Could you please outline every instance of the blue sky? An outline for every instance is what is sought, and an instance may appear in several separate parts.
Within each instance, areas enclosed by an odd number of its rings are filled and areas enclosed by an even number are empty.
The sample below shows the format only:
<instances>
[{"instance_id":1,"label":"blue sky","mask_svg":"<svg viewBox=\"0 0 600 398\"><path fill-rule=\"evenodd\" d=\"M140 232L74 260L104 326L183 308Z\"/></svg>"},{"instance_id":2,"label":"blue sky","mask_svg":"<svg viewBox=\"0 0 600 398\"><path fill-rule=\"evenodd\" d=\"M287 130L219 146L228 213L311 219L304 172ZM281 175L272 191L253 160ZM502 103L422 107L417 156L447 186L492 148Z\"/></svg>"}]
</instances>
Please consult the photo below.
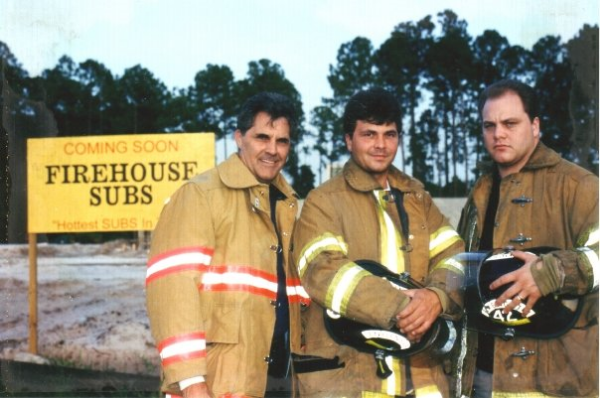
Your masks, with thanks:
<instances>
[{"instance_id":1,"label":"blue sky","mask_svg":"<svg viewBox=\"0 0 600 398\"><path fill-rule=\"evenodd\" d=\"M331 95L327 80L329 66L334 63L339 46L359 36L369 38L376 49L400 22L419 20L428 14L434 16L445 9L451 9L467 22L471 36L477 36L487 29L495 29L512 43L529 48L541 37L549 34L562 36L563 41L572 38L585 23L598 25L599 13L598 0L412 0L210 0L0 0L0 40L5 42L30 75L37 76L43 69L54 67L61 55L68 55L78 63L91 58L105 64L115 75L122 75L125 69L140 64L148 69L170 89L192 85L195 74L209 63L229 65L238 80L245 77L248 62L266 58L281 65L287 77L301 93L306 112L320 103L320 99Z\"/></svg>"},{"instance_id":2,"label":"blue sky","mask_svg":"<svg viewBox=\"0 0 600 398\"><path fill-rule=\"evenodd\" d=\"M446 1L371 0L367 1L345 0L221 0L217 1L179 0L0 0L0 40L6 42L27 71L35 76L45 68L53 68L62 54L68 54L78 63L90 58L104 63L114 74L121 75L125 69L140 64L150 70L170 88L192 85L195 74L209 63L229 65L238 79L245 77L248 62L264 58L280 64L288 77L297 87L310 108L318 104L321 98L330 94L326 78L330 64L334 63L339 46L359 36L368 37L376 48L383 42L398 23L417 20L427 15L434 15L448 7L468 22L470 35L479 35L486 29L494 29L508 38L511 44L519 44L527 48L545 34L560 34L564 41L574 36L584 23L598 24L598 0L509 0L497 1L475 0Z\"/></svg>"}]
</instances>

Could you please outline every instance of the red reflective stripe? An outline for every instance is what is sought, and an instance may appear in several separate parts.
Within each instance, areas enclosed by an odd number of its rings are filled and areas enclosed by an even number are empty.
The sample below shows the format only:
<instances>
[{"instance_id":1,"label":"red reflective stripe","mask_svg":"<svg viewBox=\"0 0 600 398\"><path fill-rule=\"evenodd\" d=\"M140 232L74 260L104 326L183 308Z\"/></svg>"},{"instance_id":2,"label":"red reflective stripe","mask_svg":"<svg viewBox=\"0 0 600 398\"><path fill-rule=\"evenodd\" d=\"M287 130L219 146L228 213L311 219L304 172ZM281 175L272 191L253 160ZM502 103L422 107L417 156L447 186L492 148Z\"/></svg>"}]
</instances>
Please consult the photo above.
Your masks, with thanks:
<instances>
[{"instance_id":1,"label":"red reflective stripe","mask_svg":"<svg viewBox=\"0 0 600 398\"><path fill-rule=\"evenodd\" d=\"M209 285L199 284L199 290L207 292L246 292L257 295L266 297L273 300L277 299L277 293L270 290L244 284L227 284L223 283L221 284L211 284ZM310 299L300 294L288 294L288 301L293 304L300 303L309 305L311 301Z\"/></svg>"},{"instance_id":2,"label":"red reflective stripe","mask_svg":"<svg viewBox=\"0 0 600 398\"><path fill-rule=\"evenodd\" d=\"M206 356L206 352L207 351L203 350L202 351L198 351L186 354L182 354L169 357L162 360L162 365L165 367L172 365L174 363L182 362L183 361L196 359L200 358L204 358Z\"/></svg>"},{"instance_id":3,"label":"red reflective stripe","mask_svg":"<svg viewBox=\"0 0 600 398\"><path fill-rule=\"evenodd\" d=\"M214 292L247 292L272 299L276 299L276 288L272 290L252 284L252 280L247 283L228 283L224 282L218 283L209 283L199 282L198 287L199 291ZM229 273L236 273L264 280L267 283L277 284L277 276L255 268L244 266L211 266L206 268L206 275L214 274L221 275Z\"/></svg>"},{"instance_id":4,"label":"red reflective stripe","mask_svg":"<svg viewBox=\"0 0 600 398\"><path fill-rule=\"evenodd\" d=\"M303 304L308 305L310 304L311 300L305 297L297 295L292 295L294 296L288 296L288 299L290 303L294 304L299 303Z\"/></svg>"},{"instance_id":5,"label":"red reflective stripe","mask_svg":"<svg viewBox=\"0 0 600 398\"><path fill-rule=\"evenodd\" d=\"M185 264L178 266L174 267L170 267L161 271L157 272L146 278L146 285L153 281L174 273L178 273L186 271L197 271L199 272L202 268L207 266L203 264Z\"/></svg>"},{"instance_id":6,"label":"red reflective stripe","mask_svg":"<svg viewBox=\"0 0 600 398\"><path fill-rule=\"evenodd\" d=\"M235 265L236 266L210 266L206 268L206 272L221 274L232 272L246 274L259 277L267 280L270 282L277 282L277 276L275 275L252 267Z\"/></svg>"},{"instance_id":7,"label":"red reflective stripe","mask_svg":"<svg viewBox=\"0 0 600 398\"><path fill-rule=\"evenodd\" d=\"M209 257L200 261L192 261L189 258L186 262L170 264L162 270L158 271L153 270L151 274L146 276L146 286L153 281L174 273L189 271L201 272L201 267L208 266L214 252L214 249L203 247L189 247L187 248L182 248L162 253L150 259L147 265L148 273L149 273L153 266L161 267L161 262L165 262L168 263L170 259L178 258L179 256L184 257L187 255L205 257Z\"/></svg>"},{"instance_id":8,"label":"red reflective stripe","mask_svg":"<svg viewBox=\"0 0 600 398\"><path fill-rule=\"evenodd\" d=\"M228 394L223 394L218 397L219 398L250 398L249 396L241 395L233 393L226 393Z\"/></svg>"},{"instance_id":9,"label":"red reflective stripe","mask_svg":"<svg viewBox=\"0 0 600 398\"><path fill-rule=\"evenodd\" d=\"M165 339L158 343L157 346L158 351L161 352L167 346L174 345L172 344L180 343L193 340L205 340L205 332L196 332L174 336Z\"/></svg>"},{"instance_id":10,"label":"red reflective stripe","mask_svg":"<svg viewBox=\"0 0 600 398\"><path fill-rule=\"evenodd\" d=\"M215 283L207 283L199 282L198 289L205 292L246 292L268 298L274 300L277 296L276 289L270 289L257 286L253 284L251 280L249 283L229 283L225 282ZM261 270L246 266L210 266L205 268L205 275L213 274L222 275L229 273L236 273L253 277L257 277L262 279L269 283L277 284L277 276ZM290 278L286 280L286 289L288 292L288 299L290 303L297 303L310 304L310 299L301 284L300 279L296 278ZM290 289L293 289L295 293L289 293Z\"/></svg>"},{"instance_id":11,"label":"red reflective stripe","mask_svg":"<svg viewBox=\"0 0 600 398\"><path fill-rule=\"evenodd\" d=\"M207 247L197 246L199 247L190 247L180 248L162 253L155 256L151 258L148 262L148 268L155 264L155 263L170 257L177 255L189 253L201 253L212 257L214 253L214 249Z\"/></svg>"},{"instance_id":12,"label":"red reflective stripe","mask_svg":"<svg viewBox=\"0 0 600 398\"><path fill-rule=\"evenodd\" d=\"M290 286L301 286L301 280L298 278L288 278L286 281L287 285Z\"/></svg>"},{"instance_id":13,"label":"red reflective stripe","mask_svg":"<svg viewBox=\"0 0 600 398\"><path fill-rule=\"evenodd\" d=\"M200 284L198 288L202 291L211 292L246 292L265 297L272 299L276 299L276 292L266 289L256 287L245 284L226 284L214 284L208 285Z\"/></svg>"},{"instance_id":14,"label":"red reflective stripe","mask_svg":"<svg viewBox=\"0 0 600 398\"><path fill-rule=\"evenodd\" d=\"M287 283L288 299L290 303L299 303L309 305L311 300L305 290L301 285L300 280L296 278L291 278L286 281ZM293 289L294 293L290 293L290 289Z\"/></svg>"}]
</instances>

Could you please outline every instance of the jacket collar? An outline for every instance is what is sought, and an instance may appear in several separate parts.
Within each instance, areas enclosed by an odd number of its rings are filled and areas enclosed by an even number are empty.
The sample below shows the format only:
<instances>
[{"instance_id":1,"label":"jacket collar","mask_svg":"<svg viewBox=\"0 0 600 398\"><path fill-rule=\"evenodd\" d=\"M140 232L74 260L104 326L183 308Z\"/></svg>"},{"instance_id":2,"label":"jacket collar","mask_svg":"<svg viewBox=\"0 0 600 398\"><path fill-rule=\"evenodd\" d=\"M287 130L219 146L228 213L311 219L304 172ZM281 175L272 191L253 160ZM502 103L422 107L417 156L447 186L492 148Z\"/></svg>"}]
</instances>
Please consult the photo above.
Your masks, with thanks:
<instances>
[{"instance_id":1,"label":"jacket collar","mask_svg":"<svg viewBox=\"0 0 600 398\"><path fill-rule=\"evenodd\" d=\"M353 189L363 192L371 192L369 191L384 189L375 179L372 175L363 169L351 158L349 159L344 166L343 171L344 178ZM388 180L391 188L396 188L403 192L412 191L414 190L414 179L402 172L394 166L390 166L388 174Z\"/></svg>"},{"instance_id":2,"label":"jacket collar","mask_svg":"<svg viewBox=\"0 0 600 398\"><path fill-rule=\"evenodd\" d=\"M561 157L558 153L551 149L546 146L540 141L526 165L522 168L525 170L532 170L550 167L554 166L561 161Z\"/></svg>"},{"instance_id":3,"label":"jacket collar","mask_svg":"<svg viewBox=\"0 0 600 398\"><path fill-rule=\"evenodd\" d=\"M236 153L229 156L229 158L217 166L218 173L223 184L232 189L246 189L261 186L268 186L268 184L260 183L241 160L237 153ZM297 197L297 195L292 188L287 182L280 172L272 183L277 189L287 197Z\"/></svg>"},{"instance_id":4,"label":"jacket collar","mask_svg":"<svg viewBox=\"0 0 600 398\"><path fill-rule=\"evenodd\" d=\"M561 161L561 156L556 152L548 147L540 141L537 145L529 160L520 171L534 170L551 167L557 164ZM480 169L485 172L491 172L495 167L495 163L492 161L482 161L479 166Z\"/></svg>"}]
</instances>

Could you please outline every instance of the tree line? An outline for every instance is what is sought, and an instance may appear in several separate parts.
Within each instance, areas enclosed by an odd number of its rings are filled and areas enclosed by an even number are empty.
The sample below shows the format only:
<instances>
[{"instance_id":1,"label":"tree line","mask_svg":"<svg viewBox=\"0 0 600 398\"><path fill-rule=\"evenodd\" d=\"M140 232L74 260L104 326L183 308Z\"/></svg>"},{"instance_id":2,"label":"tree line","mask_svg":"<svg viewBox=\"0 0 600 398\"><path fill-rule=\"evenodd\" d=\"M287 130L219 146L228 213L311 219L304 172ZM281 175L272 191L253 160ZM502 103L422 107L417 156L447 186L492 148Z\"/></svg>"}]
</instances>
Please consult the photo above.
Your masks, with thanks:
<instances>
[{"instance_id":1,"label":"tree line","mask_svg":"<svg viewBox=\"0 0 600 398\"><path fill-rule=\"evenodd\" d=\"M332 93L306 115L303 111L301 95L278 64L267 59L249 62L246 77L236 80L228 65L209 64L195 75L194 81L186 88L170 89L148 69L138 65L126 69L122 75L115 75L99 61L91 59L78 63L65 54L53 68L44 70L38 77L30 77L5 43L0 41L4 77L14 92L29 100L43 102L54 116L58 136L204 131L214 132L217 139L223 140L227 152L225 136L235 130L235 118L242 99L263 90L277 91L289 96L300 111L301 127L292 140L295 150L291 154L285 169L300 197L326 178L324 172L343 159L346 154L340 118L348 98L358 90L380 85L395 94L404 112L400 128L403 144L398 155L403 168L425 183L434 196L465 196L477 175L476 164L486 156L481 140L477 108L477 97L485 86L502 78L514 78L534 86L540 95L543 141L569 159L598 174L598 26L583 25L576 36L565 42L558 36L541 37L530 50L512 44L496 30L487 30L477 37L470 37L467 22L448 9L433 17L429 15L420 20L399 23L384 42L376 49L368 38L358 37L341 45L327 77ZM319 165L302 164L300 154L318 153ZM27 108L17 109L27 118Z\"/></svg>"}]
</instances>

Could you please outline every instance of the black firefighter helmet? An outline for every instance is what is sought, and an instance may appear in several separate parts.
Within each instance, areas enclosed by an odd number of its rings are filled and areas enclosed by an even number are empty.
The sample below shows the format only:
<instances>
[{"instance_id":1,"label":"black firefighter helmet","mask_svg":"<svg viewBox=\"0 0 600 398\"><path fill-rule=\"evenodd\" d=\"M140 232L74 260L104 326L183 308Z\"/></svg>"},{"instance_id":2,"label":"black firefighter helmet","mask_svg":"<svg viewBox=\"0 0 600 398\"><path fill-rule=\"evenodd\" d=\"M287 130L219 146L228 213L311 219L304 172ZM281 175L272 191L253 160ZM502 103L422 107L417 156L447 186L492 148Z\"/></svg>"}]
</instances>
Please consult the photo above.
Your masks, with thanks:
<instances>
[{"instance_id":1,"label":"black firefighter helmet","mask_svg":"<svg viewBox=\"0 0 600 398\"><path fill-rule=\"evenodd\" d=\"M365 324L343 317L326 308L324 316L325 325L330 335L337 343L350 346L362 352L373 353L378 361L382 360L384 356L391 356L403 358L424 352L429 356L441 356L450 352L456 341L457 333L454 323L439 317L418 343L411 342L407 337L396 328L389 329L383 329ZM389 281L395 287L399 289L416 289L424 287L405 273L401 274L396 274L377 262L369 260L358 260L354 262L370 273ZM379 377L386 377L385 372Z\"/></svg>"},{"instance_id":2,"label":"black firefighter helmet","mask_svg":"<svg viewBox=\"0 0 600 398\"><path fill-rule=\"evenodd\" d=\"M581 309L580 300L574 297L557 296L551 295L540 298L526 316L522 315L526 304L521 303L508 313L504 315L503 310L510 301L496 305L495 300L512 285L508 284L494 290L489 289L490 284L501 276L516 270L523 266L524 262L512 255L511 249L482 252L464 253L470 257L465 268L465 303L469 328L508 339L517 336L537 338L553 338L559 336L569 330L577 319ZM538 255L548 253L557 249L548 247L527 248L527 252Z\"/></svg>"}]
</instances>

